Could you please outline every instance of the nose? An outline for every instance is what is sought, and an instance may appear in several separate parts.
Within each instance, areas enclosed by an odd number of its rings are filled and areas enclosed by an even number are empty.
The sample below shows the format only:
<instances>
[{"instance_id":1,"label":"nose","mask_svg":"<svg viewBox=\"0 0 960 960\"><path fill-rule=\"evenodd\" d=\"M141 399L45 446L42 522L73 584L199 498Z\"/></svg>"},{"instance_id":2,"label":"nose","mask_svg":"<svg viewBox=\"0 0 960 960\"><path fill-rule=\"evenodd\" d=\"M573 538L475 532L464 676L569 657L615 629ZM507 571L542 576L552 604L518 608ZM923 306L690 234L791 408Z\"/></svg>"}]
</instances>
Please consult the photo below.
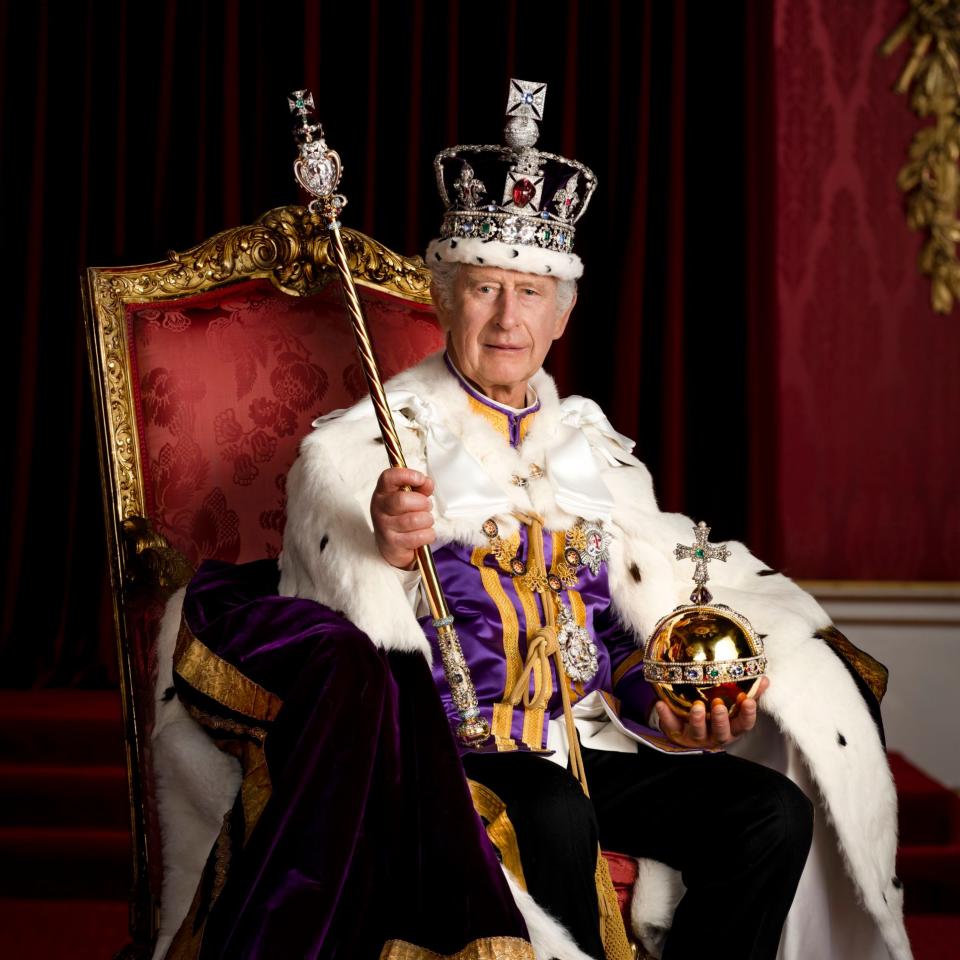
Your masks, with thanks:
<instances>
[{"instance_id":1,"label":"nose","mask_svg":"<svg viewBox=\"0 0 960 960\"><path fill-rule=\"evenodd\" d=\"M500 293L496 318L497 324L504 329L511 329L518 324L519 320L517 293L505 285Z\"/></svg>"}]
</instances>

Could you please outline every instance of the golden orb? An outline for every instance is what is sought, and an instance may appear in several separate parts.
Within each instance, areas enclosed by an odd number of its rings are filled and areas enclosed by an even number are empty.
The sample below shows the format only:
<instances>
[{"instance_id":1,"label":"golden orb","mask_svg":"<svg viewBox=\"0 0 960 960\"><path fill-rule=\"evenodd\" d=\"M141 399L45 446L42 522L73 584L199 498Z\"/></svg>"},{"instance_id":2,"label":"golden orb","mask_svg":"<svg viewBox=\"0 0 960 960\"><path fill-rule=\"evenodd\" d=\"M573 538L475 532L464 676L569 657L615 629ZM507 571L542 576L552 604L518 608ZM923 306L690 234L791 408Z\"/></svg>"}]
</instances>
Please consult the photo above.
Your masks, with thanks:
<instances>
[{"instance_id":1,"label":"golden orb","mask_svg":"<svg viewBox=\"0 0 960 960\"><path fill-rule=\"evenodd\" d=\"M699 700L709 706L719 697L734 716L742 694L749 694L764 674L766 667L762 641L746 619L725 605L708 603L681 606L659 621L644 648L644 675L659 695L679 717L687 718L694 703Z\"/></svg>"}]
</instances>

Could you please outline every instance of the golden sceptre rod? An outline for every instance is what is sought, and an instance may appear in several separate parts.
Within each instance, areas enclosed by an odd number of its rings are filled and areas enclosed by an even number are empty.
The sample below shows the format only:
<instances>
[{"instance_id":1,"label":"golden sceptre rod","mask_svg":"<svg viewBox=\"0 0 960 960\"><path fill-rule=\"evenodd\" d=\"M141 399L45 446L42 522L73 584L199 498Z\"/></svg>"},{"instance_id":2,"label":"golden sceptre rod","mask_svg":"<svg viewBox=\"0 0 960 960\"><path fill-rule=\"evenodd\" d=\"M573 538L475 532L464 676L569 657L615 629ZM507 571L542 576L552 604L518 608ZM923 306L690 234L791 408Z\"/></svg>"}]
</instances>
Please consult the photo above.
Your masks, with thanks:
<instances>
[{"instance_id":1,"label":"golden sceptre rod","mask_svg":"<svg viewBox=\"0 0 960 960\"><path fill-rule=\"evenodd\" d=\"M326 145L321 125L309 123L309 114L314 106L312 94L305 90L297 90L288 99L291 111L299 115L301 123L298 133L300 155L294 164L294 173L301 186L314 197L307 209L320 217L328 233L332 258L340 277L345 304L350 315L362 367L391 467L406 468L406 463L374 354L372 344L340 234L339 214L347 202L344 196L336 192L342 173L342 165L338 154ZM457 737L466 745L478 745L490 736L489 722L480 714L475 688L439 580L430 546L424 545L417 549L416 558L436 631L444 670L460 720L457 729Z\"/></svg>"}]
</instances>

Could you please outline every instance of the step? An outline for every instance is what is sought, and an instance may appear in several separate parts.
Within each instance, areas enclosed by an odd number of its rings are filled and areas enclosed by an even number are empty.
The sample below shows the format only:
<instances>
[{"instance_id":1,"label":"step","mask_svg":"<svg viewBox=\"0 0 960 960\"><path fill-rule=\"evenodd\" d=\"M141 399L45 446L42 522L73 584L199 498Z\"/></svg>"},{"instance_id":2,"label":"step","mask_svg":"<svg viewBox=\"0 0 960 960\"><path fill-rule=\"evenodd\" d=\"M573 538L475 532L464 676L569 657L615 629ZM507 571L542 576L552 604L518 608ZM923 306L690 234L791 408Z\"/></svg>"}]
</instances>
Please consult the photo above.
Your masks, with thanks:
<instances>
[{"instance_id":1,"label":"step","mask_svg":"<svg viewBox=\"0 0 960 960\"><path fill-rule=\"evenodd\" d=\"M901 845L898 851L897 864L898 875L903 882L905 911L911 914L955 914L960 912L960 842L942 845Z\"/></svg>"},{"instance_id":2,"label":"step","mask_svg":"<svg viewBox=\"0 0 960 960\"><path fill-rule=\"evenodd\" d=\"M0 897L69 899L75 897L126 900L131 882L131 860L128 830L67 828L55 829L36 827L0 827Z\"/></svg>"},{"instance_id":3,"label":"step","mask_svg":"<svg viewBox=\"0 0 960 960\"><path fill-rule=\"evenodd\" d=\"M113 690L0 690L0 761L46 764L92 764L97 765L126 764L119 691Z\"/></svg>"},{"instance_id":4,"label":"step","mask_svg":"<svg viewBox=\"0 0 960 960\"><path fill-rule=\"evenodd\" d=\"M81 690L0 690L0 760L70 764L125 764L125 757L119 692L114 690L95 691Z\"/></svg>"},{"instance_id":5,"label":"step","mask_svg":"<svg viewBox=\"0 0 960 960\"><path fill-rule=\"evenodd\" d=\"M960 841L960 798L899 754L891 753L889 758L898 793L900 842L905 845L924 844L940 844Z\"/></svg>"},{"instance_id":6,"label":"step","mask_svg":"<svg viewBox=\"0 0 960 960\"><path fill-rule=\"evenodd\" d=\"M63 957L72 960L110 960L128 940L128 909L125 901L80 899L76 900L28 899L0 899L0 956L11 958L33 958L37 960L58 960Z\"/></svg>"},{"instance_id":7,"label":"step","mask_svg":"<svg viewBox=\"0 0 960 960\"><path fill-rule=\"evenodd\" d=\"M126 769L118 765L74 766L0 762L0 826L79 827L126 829L130 823Z\"/></svg>"},{"instance_id":8,"label":"step","mask_svg":"<svg viewBox=\"0 0 960 960\"><path fill-rule=\"evenodd\" d=\"M960 915L907 915L906 925L915 960L955 960L960 954Z\"/></svg>"}]
</instances>

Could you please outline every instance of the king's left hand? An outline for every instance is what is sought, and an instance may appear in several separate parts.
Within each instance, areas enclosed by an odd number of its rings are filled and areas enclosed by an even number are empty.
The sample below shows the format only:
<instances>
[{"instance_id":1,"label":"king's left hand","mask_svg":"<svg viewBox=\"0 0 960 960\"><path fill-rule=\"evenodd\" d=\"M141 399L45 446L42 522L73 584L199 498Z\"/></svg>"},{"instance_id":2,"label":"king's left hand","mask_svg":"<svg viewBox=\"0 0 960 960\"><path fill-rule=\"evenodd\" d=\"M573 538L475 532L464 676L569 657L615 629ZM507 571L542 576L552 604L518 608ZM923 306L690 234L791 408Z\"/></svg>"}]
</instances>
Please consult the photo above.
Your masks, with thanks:
<instances>
[{"instance_id":1,"label":"king's left hand","mask_svg":"<svg viewBox=\"0 0 960 960\"><path fill-rule=\"evenodd\" d=\"M699 701L693 705L690 715L685 721L676 715L667 704L661 701L655 705L661 730L677 745L706 750L722 750L740 736L755 727L757 716L757 701L769 685L769 678L763 677L753 698L744 696L735 715L732 719L726 707L718 698L711 706L708 718L705 704Z\"/></svg>"}]
</instances>

